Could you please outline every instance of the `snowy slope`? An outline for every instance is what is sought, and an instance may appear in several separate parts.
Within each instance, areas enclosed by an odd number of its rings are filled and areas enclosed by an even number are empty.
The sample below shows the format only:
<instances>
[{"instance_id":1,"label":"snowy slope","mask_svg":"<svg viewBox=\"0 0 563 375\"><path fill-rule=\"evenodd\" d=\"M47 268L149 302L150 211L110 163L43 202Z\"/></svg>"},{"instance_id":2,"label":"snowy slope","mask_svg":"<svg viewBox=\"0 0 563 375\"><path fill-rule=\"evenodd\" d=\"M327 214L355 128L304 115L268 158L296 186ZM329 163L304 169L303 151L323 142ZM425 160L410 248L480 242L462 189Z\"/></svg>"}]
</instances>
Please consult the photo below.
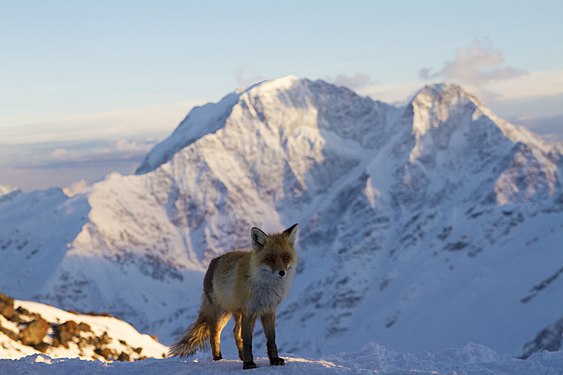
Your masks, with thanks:
<instances>
[{"instance_id":1,"label":"snowy slope","mask_svg":"<svg viewBox=\"0 0 563 375\"><path fill-rule=\"evenodd\" d=\"M2 201L6 201L10 199L11 199L21 192L21 190L15 187L14 187L7 185L0 185L0 204Z\"/></svg>"},{"instance_id":2,"label":"snowy slope","mask_svg":"<svg viewBox=\"0 0 563 375\"><path fill-rule=\"evenodd\" d=\"M2 196L10 193L16 190L17 190L17 188L7 185L0 185L0 196Z\"/></svg>"},{"instance_id":3,"label":"snowy slope","mask_svg":"<svg viewBox=\"0 0 563 375\"><path fill-rule=\"evenodd\" d=\"M150 152L135 176L112 175L70 199L57 189L20 194L0 204L0 273L0 289L20 298L36 299L79 311L108 311L170 343L191 321L199 305L203 272L210 259L233 248L249 246L249 227L257 225L269 232L300 222L300 266L291 292L279 315L279 345L287 352L318 355L328 352L360 350L365 343L374 340L396 351L438 350L475 341L516 356L527 352L540 333L563 319L563 251L562 145L548 144L528 131L496 117L475 98L456 85L433 85L422 88L407 106L398 108L360 96L347 89L291 76L259 84L192 111L173 134ZM557 331L550 349L562 343ZM263 340L257 332L257 346Z\"/></svg>"},{"instance_id":4,"label":"snowy slope","mask_svg":"<svg viewBox=\"0 0 563 375\"><path fill-rule=\"evenodd\" d=\"M559 375L563 366L563 352L535 354L527 360L520 360L504 355L500 355L487 347L471 344L459 349L449 349L435 353L424 352L414 353L399 353L388 350L381 346L372 343L365 346L361 351L349 354L342 353L317 359L308 359L292 356L287 357L286 364L283 368L269 366L267 358L257 358L258 368L249 372L253 374L368 374L393 375L485 375ZM10 374L24 374L28 375L41 374L73 375L77 373L100 374L153 374L157 373L174 374L213 374L250 373L242 370L241 361L230 359L215 362L207 358L197 358L189 360L182 360L174 358L157 360L153 359L131 363L114 362L109 364L75 359L53 359L44 355L33 355L16 361L0 360L0 372Z\"/></svg>"},{"instance_id":5,"label":"snowy slope","mask_svg":"<svg viewBox=\"0 0 563 375\"><path fill-rule=\"evenodd\" d=\"M110 361L114 360L129 361L147 358L161 358L165 356L168 349L149 335L139 333L133 326L114 317L78 314L73 312L69 312L47 305L35 302L15 300L1 294L0 309L0 357L16 359L33 354L44 353L53 358L78 358L92 360ZM44 328L29 328L33 322L43 322Z\"/></svg>"}]
</instances>

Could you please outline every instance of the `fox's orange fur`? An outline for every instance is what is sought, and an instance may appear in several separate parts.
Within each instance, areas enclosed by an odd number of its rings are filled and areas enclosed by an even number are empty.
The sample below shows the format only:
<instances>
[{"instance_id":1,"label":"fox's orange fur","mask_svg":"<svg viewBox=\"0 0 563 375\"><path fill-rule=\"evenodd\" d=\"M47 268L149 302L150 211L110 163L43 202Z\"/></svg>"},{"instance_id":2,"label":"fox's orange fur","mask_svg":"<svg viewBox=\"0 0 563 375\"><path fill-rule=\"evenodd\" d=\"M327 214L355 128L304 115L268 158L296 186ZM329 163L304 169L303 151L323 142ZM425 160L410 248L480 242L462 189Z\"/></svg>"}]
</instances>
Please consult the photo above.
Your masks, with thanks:
<instances>
[{"instance_id":1,"label":"fox's orange fur","mask_svg":"<svg viewBox=\"0 0 563 375\"><path fill-rule=\"evenodd\" d=\"M197 319L170 349L170 355L188 356L205 347L208 339L210 343L214 360L222 359L220 347L220 333L232 315L235 320L234 335L240 358L243 362L244 369L257 367L253 361L252 346L252 337L256 318L260 318L266 335L268 356L272 365L284 365L284 360L279 358L275 341L275 320L277 308L288 292L297 262L297 257L294 246L297 232L297 223L281 233L267 235L258 228L251 229L252 251L232 251L212 260L204 278L204 290L201 307Z\"/></svg>"}]
</instances>

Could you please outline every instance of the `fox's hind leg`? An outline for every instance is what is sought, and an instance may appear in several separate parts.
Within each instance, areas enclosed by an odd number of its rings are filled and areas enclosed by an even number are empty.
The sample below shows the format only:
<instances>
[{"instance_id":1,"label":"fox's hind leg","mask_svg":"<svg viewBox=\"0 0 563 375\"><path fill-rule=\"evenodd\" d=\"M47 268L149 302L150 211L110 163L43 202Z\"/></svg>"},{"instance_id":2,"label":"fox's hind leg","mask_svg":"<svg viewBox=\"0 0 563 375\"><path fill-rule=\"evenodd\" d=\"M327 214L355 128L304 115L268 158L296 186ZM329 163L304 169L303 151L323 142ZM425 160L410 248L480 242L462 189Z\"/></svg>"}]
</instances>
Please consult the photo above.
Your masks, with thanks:
<instances>
[{"instance_id":1,"label":"fox's hind leg","mask_svg":"<svg viewBox=\"0 0 563 375\"><path fill-rule=\"evenodd\" d=\"M235 342L237 347L238 353L240 360L243 360L242 352L243 350L242 329L242 314L234 313L233 315L235 322L234 330L233 331Z\"/></svg>"},{"instance_id":2,"label":"fox's hind leg","mask_svg":"<svg viewBox=\"0 0 563 375\"><path fill-rule=\"evenodd\" d=\"M218 360L222 359L222 356L220 346L220 336L223 329L229 320L231 315L224 312L216 313L213 320L210 325L210 342L212 351L213 359Z\"/></svg>"}]
</instances>

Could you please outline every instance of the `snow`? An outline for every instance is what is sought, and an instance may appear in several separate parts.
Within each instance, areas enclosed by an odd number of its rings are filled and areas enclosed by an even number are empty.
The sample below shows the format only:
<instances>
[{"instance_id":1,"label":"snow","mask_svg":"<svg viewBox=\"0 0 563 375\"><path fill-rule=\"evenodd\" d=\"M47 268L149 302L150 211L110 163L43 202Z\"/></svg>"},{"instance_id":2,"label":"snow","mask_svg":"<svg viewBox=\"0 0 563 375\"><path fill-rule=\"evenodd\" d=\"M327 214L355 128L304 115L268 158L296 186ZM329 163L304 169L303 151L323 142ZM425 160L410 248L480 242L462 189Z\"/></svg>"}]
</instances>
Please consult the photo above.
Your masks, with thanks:
<instances>
[{"instance_id":1,"label":"snow","mask_svg":"<svg viewBox=\"0 0 563 375\"><path fill-rule=\"evenodd\" d=\"M204 355L188 359L169 358L165 359L149 359L132 363L85 361L77 359L56 359L40 354L34 354L18 360L0 360L0 373L13 374L49 374L72 375L78 373L101 374L152 374L156 373L175 374L227 374L231 373L272 374L359 374L404 375L423 374L432 375L560 375L563 368L563 352L545 352L533 355L527 360L516 359L505 355L500 355L489 348L471 343L462 348L445 350L434 353L425 352L411 353L401 353L390 351L379 345L371 343L358 352L329 355L314 359L304 358L290 354L285 356L287 364L283 367L272 367L266 358L260 357L255 360L259 368L252 370L243 370L240 360L228 359L216 362Z\"/></svg>"},{"instance_id":2,"label":"snow","mask_svg":"<svg viewBox=\"0 0 563 375\"><path fill-rule=\"evenodd\" d=\"M22 192L19 188L8 185L0 185L0 205L3 202L11 200L16 196Z\"/></svg>"},{"instance_id":3,"label":"snow","mask_svg":"<svg viewBox=\"0 0 563 375\"><path fill-rule=\"evenodd\" d=\"M5 195L17 190L17 188L9 185L0 185L0 196Z\"/></svg>"}]
</instances>

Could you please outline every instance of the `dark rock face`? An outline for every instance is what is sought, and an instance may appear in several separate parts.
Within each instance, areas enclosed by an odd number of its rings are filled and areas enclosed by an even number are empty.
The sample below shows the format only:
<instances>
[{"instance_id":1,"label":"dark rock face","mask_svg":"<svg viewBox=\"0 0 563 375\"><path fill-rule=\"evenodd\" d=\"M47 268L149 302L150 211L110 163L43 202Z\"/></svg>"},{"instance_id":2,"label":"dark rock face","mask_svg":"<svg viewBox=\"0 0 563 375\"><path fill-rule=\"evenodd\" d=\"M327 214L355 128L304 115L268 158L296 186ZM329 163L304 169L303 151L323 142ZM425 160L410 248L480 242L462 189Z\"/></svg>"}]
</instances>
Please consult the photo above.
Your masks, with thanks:
<instances>
[{"instance_id":1,"label":"dark rock face","mask_svg":"<svg viewBox=\"0 0 563 375\"><path fill-rule=\"evenodd\" d=\"M33 321L24 329L20 332L19 337L20 341L25 345L35 346L41 344L51 325L45 320L40 318Z\"/></svg>"},{"instance_id":2,"label":"dark rock face","mask_svg":"<svg viewBox=\"0 0 563 375\"><path fill-rule=\"evenodd\" d=\"M99 348L94 350L95 353L103 357L108 360L114 360L116 359L116 355L115 351L108 348Z\"/></svg>"},{"instance_id":3,"label":"dark rock face","mask_svg":"<svg viewBox=\"0 0 563 375\"><path fill-rule=\"evenodd\" d=\"M11 339L15 341L19 340L18 339L18 334L4 327L0 326L0 332L7 336Z\"/></svg>"},{"instance_id":4,"label":"dark rock face","mask_svg":"<svg viewBox=\"0 0 563 375\"><path fill-rule=\"evenodd\" d=\"M524 345L523 352L520 358L527 358L534 353L544 350L549 351L559 351L563 345L563 317L557 321L541 330L532 341L529 342Z\"/></svg>"},{"instance_id":5,"label":"dark rock face","mask_svg":"<svg viewBox=\"0 0 563 375\"><path fill-rule=\"evenodd\" d=\"M20 315L14 308L14 300L6 295L0 293L0 315L3 315L7 319L18 323L22 322L19 316Z\"/></svg>"},{"instance_id":6,"label":"dark rock face","mask_svg":"<svg viewBox=\"0 0 563 375\"><path fill-rule=\"evenodd\" d=\"M13 308L14 304L14 300L6 295L2 293L0 293L0 309L2 309L2 307L6 305L9 306Z\"/></svg>"},{"instance_id":7,"label":"dark rock face","mask_svg":"<svg viewBox=\"0 0 563 375\"><path fill-rule=\"evenodd\" d=\"M53 346L59 346L61 345L68 349L68 342L72 340L80 331L76 322L70 320L54 328L55 336L53 342Z\"/></svg>"}]
</instances>

